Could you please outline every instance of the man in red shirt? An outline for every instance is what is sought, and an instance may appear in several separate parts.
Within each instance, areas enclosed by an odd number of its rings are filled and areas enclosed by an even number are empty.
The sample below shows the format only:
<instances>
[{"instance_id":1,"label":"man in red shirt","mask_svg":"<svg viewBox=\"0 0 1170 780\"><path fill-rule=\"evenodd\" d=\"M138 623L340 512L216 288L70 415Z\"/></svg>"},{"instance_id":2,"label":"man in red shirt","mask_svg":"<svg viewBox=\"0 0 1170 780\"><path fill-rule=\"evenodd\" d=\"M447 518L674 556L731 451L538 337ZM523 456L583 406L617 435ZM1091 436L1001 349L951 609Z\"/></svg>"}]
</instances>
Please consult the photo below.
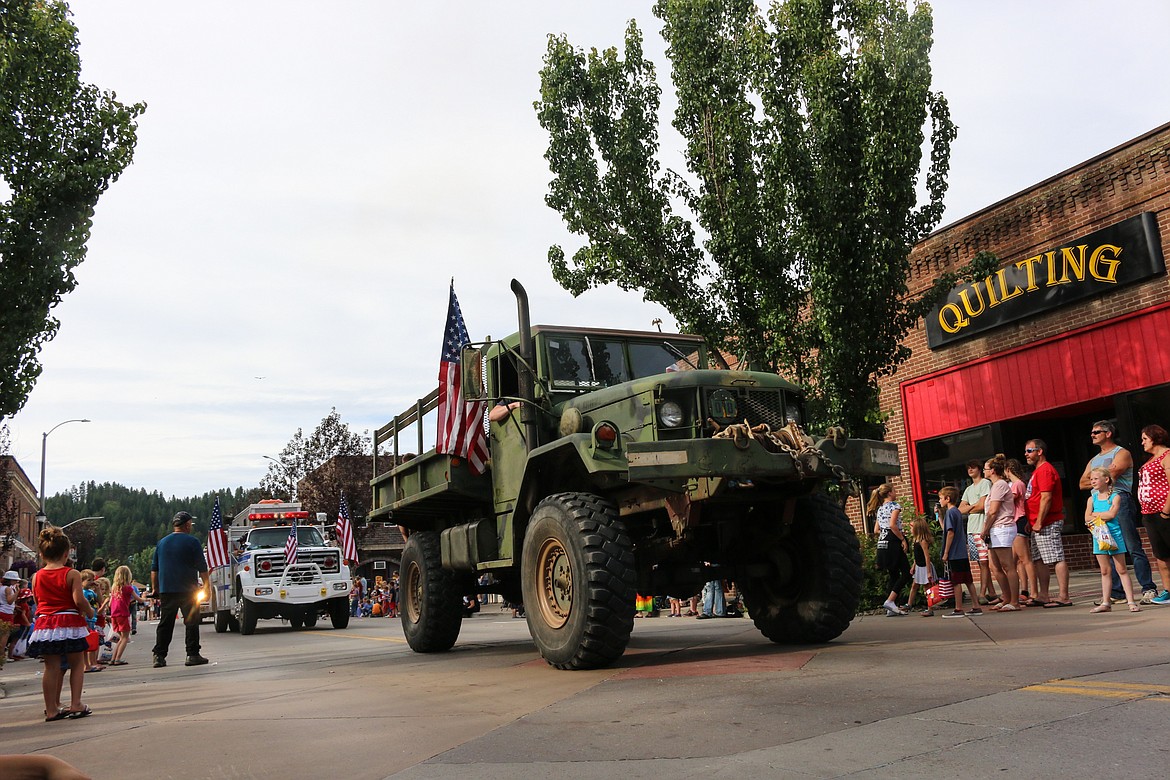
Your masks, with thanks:
<instances>
[{"instance_id":1,"label":"man in red shirt","mask_svg":"<svg viewBox=\"0 0 1170 780\"><path fill-rule=\"evenodd\" d=\"M1031 541L1031 555L1035 563L1039 589L1039 599L1046 609L1073 605L1069 597L1069 570L1065 559L1061 533L1064 519L1062 485L1057 471L1046 458L1046 443L1038 438L1027 441L1025 452L1027 463L1034 469L1025 493L1026 516L1033 530ZM1050 570L1055 568L1059 592L1056 600L1049 600Z\"/></svg>"}]
</instances>

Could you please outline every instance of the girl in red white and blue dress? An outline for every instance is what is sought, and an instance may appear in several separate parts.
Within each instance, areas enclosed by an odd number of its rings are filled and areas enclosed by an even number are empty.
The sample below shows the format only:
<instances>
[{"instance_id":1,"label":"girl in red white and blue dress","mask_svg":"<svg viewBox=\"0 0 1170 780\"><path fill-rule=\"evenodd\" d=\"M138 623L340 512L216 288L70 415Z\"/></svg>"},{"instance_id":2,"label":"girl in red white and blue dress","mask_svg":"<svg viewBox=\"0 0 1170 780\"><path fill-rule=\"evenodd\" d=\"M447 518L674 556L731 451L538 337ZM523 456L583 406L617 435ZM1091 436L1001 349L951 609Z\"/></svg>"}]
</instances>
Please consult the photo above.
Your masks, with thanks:
<instances>
[{"instance_id":1,"label":"girl in red white and blue dress","mask_svg":"<svg viewBox=\"0 0 1170 780\"><path fill-rule=\"evenodd\" d=\"M45 668L42 679L46 721L86 717L92 712L81 700L84 677L83 659L89 633L86 618L93 616L93 609L83 595L80 573L67 565L71 542L59 527L50 526L40 532L39 549L43 567L36 573L33 587L37 608L36 621L28 643L28 655L43 659ZM65 663L70 671L71 702L68 709L61 707Z\"/></svg>"}]
</instances>

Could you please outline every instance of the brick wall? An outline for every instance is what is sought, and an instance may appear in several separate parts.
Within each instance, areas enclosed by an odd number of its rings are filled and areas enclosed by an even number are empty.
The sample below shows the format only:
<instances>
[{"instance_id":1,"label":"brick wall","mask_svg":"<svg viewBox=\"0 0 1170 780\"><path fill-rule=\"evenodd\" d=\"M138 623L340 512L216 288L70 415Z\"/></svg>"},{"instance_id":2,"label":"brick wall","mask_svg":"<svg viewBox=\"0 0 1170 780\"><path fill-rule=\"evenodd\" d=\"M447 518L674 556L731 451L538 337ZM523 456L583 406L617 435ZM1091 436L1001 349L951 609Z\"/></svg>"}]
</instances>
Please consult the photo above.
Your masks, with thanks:
<instances>
[{"instance_id":1,"label":"brick wall","mask_svg":"<svg viewBox=\"0 0 1170 780\"><path fill-rule=\"evenodd\" d=\"M911 254L912 275L908 285L911 296L922 293L941 273L963 267L980 251L993 251L1004 265L1021 260L1147 211L1156 213L1164 255L1170 259L1170 123L943 228L920 242ZM911 487L905 424L900 402L900 385L917 377L1118 316L1170 301L1170 286L1165 275L1105 295L1065 306L932 351L927 346L925 329L921 323L904 341L912 357L892 376L881 381L880 404L887 416L886 439L899 445L904 476L891 481L906 495ZM1090 551L1082 559L1078 551L1075 567L1096 566ZM1072 548L1080 544L1080 537L1065 538ZM951 181L952 188L962 188L962 182Z\"/></svg>"}]
</instances>

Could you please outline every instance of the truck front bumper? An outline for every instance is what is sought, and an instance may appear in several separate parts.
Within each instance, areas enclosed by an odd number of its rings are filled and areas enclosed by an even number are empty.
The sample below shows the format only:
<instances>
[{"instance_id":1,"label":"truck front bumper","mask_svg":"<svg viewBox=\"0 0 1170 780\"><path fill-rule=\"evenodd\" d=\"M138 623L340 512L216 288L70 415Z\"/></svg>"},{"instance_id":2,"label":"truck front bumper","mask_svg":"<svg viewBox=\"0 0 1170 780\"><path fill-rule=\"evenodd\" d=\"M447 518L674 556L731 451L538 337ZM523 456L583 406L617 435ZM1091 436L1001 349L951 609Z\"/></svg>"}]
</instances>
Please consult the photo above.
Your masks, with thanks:
<instances>
[{"instance_id":1,"label":"truck front bumper","mask_svg":"<svg viewBox=\"0 0 1170 780\"><path fill-rule=\"evenodd\" d=\"M818 454L804 454L799 464L788 452L771 452L752 438L738 445L731 438L675 441L632 442L625 445L629 480L663 487L693 478L712 477L782 482L814 478L835 480L838 476L831 463L850 476L897 476L900 472L897 444L864 439L838 440L823 439L814 446Z\"/></svg>"},{"instance_id":2,"label":"truck front bumper","mask_svg":"<svg viewBox=\"0 0 1170 780\"><path fill-rule=\"evenodd\" d=\"M348 597L351 586L347 580L336 580L336 581L312 584L283 584L279 581L266 582L262 581L242 586L243 594L249 601L279 604L310 604L332 598Z\"/></svg>"}]
</instances>

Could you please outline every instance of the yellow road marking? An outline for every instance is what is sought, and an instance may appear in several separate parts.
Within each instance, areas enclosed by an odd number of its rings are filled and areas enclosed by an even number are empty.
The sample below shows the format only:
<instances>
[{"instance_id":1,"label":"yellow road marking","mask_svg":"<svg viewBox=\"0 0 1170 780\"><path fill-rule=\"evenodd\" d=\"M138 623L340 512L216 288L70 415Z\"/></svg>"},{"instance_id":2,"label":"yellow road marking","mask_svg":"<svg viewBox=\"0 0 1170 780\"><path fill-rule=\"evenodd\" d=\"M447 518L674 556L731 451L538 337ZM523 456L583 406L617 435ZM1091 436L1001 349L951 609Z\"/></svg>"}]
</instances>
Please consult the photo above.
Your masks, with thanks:
<instances>
[{"instance_id":1,"label":"yellow road marking","mask_svg":"<svg viewBox=\"0 0 1170 780\"><path fill-rule=\"evenodd\" d=\"M1170 687L1165 686L1107 682L1058 680L1025 687L1020 690L1043 693L1053 693L1119 699L1133 699L1170 696ZM1170 701L1170 698L1161 698L1162 701Z\"/></svg>"}]
</instances>

